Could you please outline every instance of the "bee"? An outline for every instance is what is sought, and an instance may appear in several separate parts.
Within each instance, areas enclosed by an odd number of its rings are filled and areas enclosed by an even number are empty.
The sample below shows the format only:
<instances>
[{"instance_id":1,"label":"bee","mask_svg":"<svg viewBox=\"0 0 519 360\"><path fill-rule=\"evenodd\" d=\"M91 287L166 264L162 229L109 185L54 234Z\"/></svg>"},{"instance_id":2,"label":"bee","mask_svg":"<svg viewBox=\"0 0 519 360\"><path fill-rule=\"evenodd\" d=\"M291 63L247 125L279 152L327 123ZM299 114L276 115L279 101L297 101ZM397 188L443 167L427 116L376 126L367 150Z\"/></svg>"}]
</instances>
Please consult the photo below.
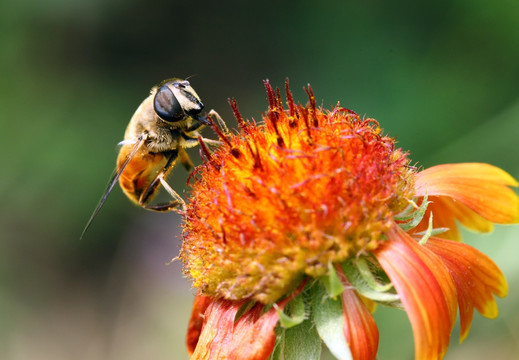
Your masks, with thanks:
<instances>
[{"instance_id":1,"label":"bee","mask_svg":"<svg viewBox=\"0 0 519 360\"><path fill-rule=\"evenodd\" d=\"M116 168L110 179L103 195L83 231L82 238L108 197L117 181L126 195L133 203L146 209L161 212L185 209L185 202L175 190L166 182L166 178L179 161L190 172L193 168L193 164L185 149L197 146L200 138L204 143L218 145L219 141L202 138L200 132L204 127L211 124L208 118L200 115L204 106L200 98L187 80L174 78L165 80L151 89L150 94L139 106L132 117L127 127L117 159ZM173 199L169 202L156 204L151 203L161 185ZM215 111L211 110L208 115L216 118L219 126L228 134L227 127L221 118Z\"/></svg>"}]
</instances>

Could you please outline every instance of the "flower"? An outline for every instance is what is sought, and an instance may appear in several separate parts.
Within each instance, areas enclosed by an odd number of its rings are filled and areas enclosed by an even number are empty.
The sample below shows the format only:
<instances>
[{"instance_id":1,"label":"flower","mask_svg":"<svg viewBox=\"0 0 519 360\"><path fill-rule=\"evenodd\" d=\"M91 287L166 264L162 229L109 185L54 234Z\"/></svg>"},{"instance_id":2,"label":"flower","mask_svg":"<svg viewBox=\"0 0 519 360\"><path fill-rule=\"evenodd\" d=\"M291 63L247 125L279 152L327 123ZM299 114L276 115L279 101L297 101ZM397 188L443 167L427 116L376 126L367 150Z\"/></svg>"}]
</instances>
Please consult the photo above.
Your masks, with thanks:
<instances>
[{"instance_id":1,"label":"flower","mask_svg":"<svg viewBox=\"0 0 519 360\"><path fill-rule=\"evenodd\" d=\"M376 303L405 309L414 334L416 359L440 359L445 355L458 308L461 322L461 340L467 336L475 307L484 317L493 318L498 314L494 296L506 296L507 284L499 268L481 252L461 242L456 222L479 232L490 232L493 223L508 224L519 222L519 199L510 187L518 183L503 170L487 164L473 163L440 165L422 171L411 165L408 154L395 146L395 140L384 133L375 119L362 119L355 113L338 105L329 110L317 106L311 87L306 88L309 99L307 106L296 105L286 82L286 109L279 94L265 81L269 105L262 124L244 121L234 100L230 102L240 127L238 134L225 134L214 126L224 145L211 154L201 141L206 160L198 169L186 210L181 255L185 273L192 281L197 293L188 331L187 348L193 359L279 359L290 353L292 358L311 358L309 354L319 354L322 341L338 359L376 359L379 333L372 315Z\"/></svg>"}]
</instances>

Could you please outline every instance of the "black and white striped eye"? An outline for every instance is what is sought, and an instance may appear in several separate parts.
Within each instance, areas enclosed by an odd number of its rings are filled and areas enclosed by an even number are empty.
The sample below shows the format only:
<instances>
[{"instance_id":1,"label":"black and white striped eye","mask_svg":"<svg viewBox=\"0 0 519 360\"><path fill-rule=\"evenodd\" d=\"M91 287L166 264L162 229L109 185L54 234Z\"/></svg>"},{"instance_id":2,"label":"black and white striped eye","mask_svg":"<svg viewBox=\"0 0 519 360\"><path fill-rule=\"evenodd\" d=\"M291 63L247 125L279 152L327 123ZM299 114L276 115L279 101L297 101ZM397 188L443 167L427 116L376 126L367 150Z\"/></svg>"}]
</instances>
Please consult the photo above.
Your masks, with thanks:
<instances>
[{"instance_id":1,"label":"black and white striped eye","mask_svg":"<svg viewBox=\"0 0 519 360\"><path fill-rule=\"evenodd\" d=\"M183 110L181 105L167 84L161 87L157 92L154 99L154 109L158 116L165 121L170 122L174 122L183 120L185 116L184 110Z\"/></svg>"}]
</instances>

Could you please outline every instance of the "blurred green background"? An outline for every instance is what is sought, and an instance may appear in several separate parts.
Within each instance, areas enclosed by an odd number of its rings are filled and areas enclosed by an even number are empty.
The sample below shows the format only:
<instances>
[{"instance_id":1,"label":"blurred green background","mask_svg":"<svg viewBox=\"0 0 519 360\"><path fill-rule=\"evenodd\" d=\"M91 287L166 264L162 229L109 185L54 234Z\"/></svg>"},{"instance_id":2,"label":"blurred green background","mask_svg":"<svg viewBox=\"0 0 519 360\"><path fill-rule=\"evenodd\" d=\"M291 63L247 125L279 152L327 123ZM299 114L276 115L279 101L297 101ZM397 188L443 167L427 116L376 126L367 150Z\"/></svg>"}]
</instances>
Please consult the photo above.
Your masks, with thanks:
<instances>
[{"instance_id":1,"label":"blurred green background","mask_svg":"<svg viewBox=\"0 0 519 360\"><path fill-rule=\"evenodd\" d=\"M3 167L0 178L0 358L12 360L41 359L187 359L183 344L193 293L177 262L167 265L180 248L179 215L150 213L132 205L117 187L84 239L78 239L111 174L127 122L152 85L165 78L193 76L190 80L208 109L214 108L234 127L227 97L236 97L243 116L258 118L267 105L262 80L268 78L278 87L289 77L296 100L306 102L302 87L311 82L318 100L327 107L340 101L343 106L379 120L385 130L398 138L400 146L411 151L413 160L426 167L445 162L488 161L519 177L519 1L382 1L227 1L175 1L121 0L107 1L51 0L4 2L0 14L0 142ZM493 234L482 236L466 235L467 242L487 252L505 272L510 286L509 297L499 300L500 315L497 320L483 319L476 313L471 335L460 347L456 327L446 359L513 359L519 351L519 227L498 227ZM381 334L379 359L412 359L414 349L406 313L380 308L376 315ZM188 173L179 167L171 181L176 189L184 189ZM209 129L204 135L214 137ZM200 159L195 149L193 159Z\"/></svg>"}]
</instances>

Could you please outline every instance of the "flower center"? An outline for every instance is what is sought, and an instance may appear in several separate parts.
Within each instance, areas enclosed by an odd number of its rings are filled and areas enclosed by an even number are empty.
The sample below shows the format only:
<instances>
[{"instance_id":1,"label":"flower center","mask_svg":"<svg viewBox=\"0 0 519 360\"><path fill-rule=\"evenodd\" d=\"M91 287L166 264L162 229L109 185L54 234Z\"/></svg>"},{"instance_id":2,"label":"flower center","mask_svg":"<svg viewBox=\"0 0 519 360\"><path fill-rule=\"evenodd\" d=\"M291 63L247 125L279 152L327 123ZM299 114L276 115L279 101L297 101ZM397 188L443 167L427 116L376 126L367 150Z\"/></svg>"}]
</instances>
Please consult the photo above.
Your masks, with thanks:
<instances>
[{"instance_id":1,"label":"flower center","mask_svg":"<svg viewBox=\"0 0 519 360\"><path fill-rule=\"evenodd\" d=\"M283 109L280 96L266 82L270 108L263 116L264 124L245 123L239 114L236 105L232 104L241 127L241 133L226 140L226 144L216 151L201 169L192 189L191 201L188 206L184 228L184 242L181 254L185 273L193 279L194 284L203 294L235 300L249 298L270 304L291 289L306 275L317 277L326 274L329 264L375 249L383 239L383 234L393 223L393 216L402 210L413 195L413 168L409 167L407 154L394 147L394 139L383 135L377 122L372 119L362 120L357 114L338 106L330 110L317 109L312 91L308 90L310 100L307 106L295 105L287 86L288 109Z\"/></svg>"}]
</instances>

